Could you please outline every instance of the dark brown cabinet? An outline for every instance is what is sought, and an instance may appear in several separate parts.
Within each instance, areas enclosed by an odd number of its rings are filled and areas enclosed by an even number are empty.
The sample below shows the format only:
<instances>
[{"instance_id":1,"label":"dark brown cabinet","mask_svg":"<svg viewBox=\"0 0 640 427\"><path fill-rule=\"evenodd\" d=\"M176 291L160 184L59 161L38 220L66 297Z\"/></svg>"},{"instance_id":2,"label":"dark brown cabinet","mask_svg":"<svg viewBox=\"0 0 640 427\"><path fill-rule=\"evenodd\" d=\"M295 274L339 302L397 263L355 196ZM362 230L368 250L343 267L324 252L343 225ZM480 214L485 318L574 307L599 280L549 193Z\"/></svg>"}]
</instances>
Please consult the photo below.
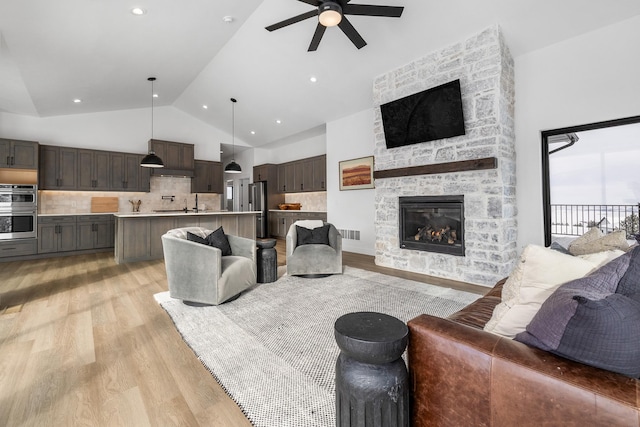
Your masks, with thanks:
<instances>
[{"instance_id":1,"label":"dark brown cabinet","mask_svg":"<svg viewBox=\"0 0 640 427\"><path fill-rule=\"evenodd\" d=\"M38 226L38 253L47 253L71 251L76 250L76 217L72 215L61 215L63 216L39 217Z\"/></svg>"},{"instance_id":2,"label":"dark brown cabinet","mask_svg":"<svg viewBox=\"0 0 640 427\"><path fill-rule=\"evenodd\" d=\"M0 139L0 167L5 168L30 169L38 169L38 158L39 144L36 142L4 139Z\"/></svg>"},{"instance_id":3,"label":"dark brown cabinet","mask_svg":"<svg viewBox=\"0 0 640 427\"><path fill-rule=\"evenodd\" d=\"M111 152L109 157L110 169L110 190L115 191L132 191L149 192L149 175L148 168L143 168L139 166L143 156L136 154Z\"/></svg>"},{"instance_id":4,"label":"dark brown cabinet","mask_svg":"<svg viewBox=\"0 0 640 427\"><path fill-rule=\"evenodd\" d=\"M194 170L194 145L190 144L152 139L149 142L149 150L155 152L157 156L161 158L164 164L164 170L180 171L184 171L187 176L192 175ZM161 174L164 172L159 168L152 171L152 174Z\"/></svg>"},{"instance_id":5,"label":"dark brown cabinet","mask_svg":"<svg viewBox=\"0 0 640 427\"><path fill-rule=\"evenodd\" d=\"M97 190L106 191L110 190L110 153L105 151L94 150L78 149L78 169L77 190Z\"/></svg>"},{"instance_id":6,"label":"dark brown cabinet","mask_svg":"<svg viewBox=\"0 0 640 427\"><path fill-rule=\"evenodd\" d=\"M220 194L224 193L222 164L218 162L199 160L194 160L194 177L191 184L191 193L216 193Z\"/></svg>"},{"instance_id":7,"label":"dark brown cabinet","mask_svg":"<svg viewBox=\"0 0 640 427\"><path fill-rule=\"evenodd\" d=\"M296 161L280 164L277 171L278 181L278 192L291 193L315 191L326 191L326 155L321 155Z\"/></svg>"},{"instance_id":8,"label":"dark brown cabinet","mask_svg":"<svg viewBox=\"0 0 640 427\"><path fill-rule=\"evenodd\" d=\"M39 183L40 189L47 190L77 190L77 182L78 150L74 148L51 146L41 146L39 152Z\"/></svg>"},{"instance_id":9,"label":"dark brown cabinet","mask_svg":"<svg viewBox=\"0 0 640 427\"><path fill-rule=\"evenodd\" d=\"M97 249L114 247L114 217L111 215L82 215L77 217L77 239L76 250L82 250Z\"/></svg>"}]
</instances>

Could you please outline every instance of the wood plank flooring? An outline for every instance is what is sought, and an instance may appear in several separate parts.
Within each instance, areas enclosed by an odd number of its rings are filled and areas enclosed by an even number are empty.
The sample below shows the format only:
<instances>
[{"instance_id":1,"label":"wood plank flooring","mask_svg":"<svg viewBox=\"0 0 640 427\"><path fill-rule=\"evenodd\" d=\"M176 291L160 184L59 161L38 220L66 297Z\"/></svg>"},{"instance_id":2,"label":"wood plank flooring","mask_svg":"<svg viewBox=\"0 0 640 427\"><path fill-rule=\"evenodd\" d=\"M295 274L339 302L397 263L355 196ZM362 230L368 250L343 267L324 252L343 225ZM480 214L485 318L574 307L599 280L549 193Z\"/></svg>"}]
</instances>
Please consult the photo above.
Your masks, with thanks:
<instances>
[{"instance_id":1,"label":"wood plank flooring","mask_svg":"<svg viewBox=\"0 0 640 427\"><path fill-rule=\"evenodd\" d=\"M153 294L168 290L163 261L155 261L116 265L110 253L95 254L4 263L0 263L0 426L213 426L251 426L240 410L197 359L181 338L169 317L153 298ZM372 257L345 253L344 264L389 273L373 264ZM285 264L284 241L279 241L277 247L280 266ZM480 292L486 289L451 281L459 289ZM413 280L426 279L415 274Z\"/></svg>"}]
</instances>

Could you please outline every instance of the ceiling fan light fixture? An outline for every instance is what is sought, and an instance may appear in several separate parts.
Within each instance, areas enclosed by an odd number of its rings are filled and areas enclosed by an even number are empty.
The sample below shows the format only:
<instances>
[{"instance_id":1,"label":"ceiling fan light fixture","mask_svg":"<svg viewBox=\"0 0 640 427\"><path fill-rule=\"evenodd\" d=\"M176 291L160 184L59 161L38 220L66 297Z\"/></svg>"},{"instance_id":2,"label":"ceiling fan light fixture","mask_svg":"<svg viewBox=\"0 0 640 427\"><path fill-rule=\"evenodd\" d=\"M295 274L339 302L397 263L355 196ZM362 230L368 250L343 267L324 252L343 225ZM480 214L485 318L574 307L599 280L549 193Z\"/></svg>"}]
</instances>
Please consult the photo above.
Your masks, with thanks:
<instances>
[{"instance_id":1,"label":"ceiling fan light fixture","mask_svg":"<svg viewBox=\"0 0 640 427\"><path fill-rule=\"evenodd\" d=\"M342 9L338 3L329 1L322 3L319 7L319 23L326 27L330 27L337 26L341 22L342 18Z\"/></svg>"}]
</instances>

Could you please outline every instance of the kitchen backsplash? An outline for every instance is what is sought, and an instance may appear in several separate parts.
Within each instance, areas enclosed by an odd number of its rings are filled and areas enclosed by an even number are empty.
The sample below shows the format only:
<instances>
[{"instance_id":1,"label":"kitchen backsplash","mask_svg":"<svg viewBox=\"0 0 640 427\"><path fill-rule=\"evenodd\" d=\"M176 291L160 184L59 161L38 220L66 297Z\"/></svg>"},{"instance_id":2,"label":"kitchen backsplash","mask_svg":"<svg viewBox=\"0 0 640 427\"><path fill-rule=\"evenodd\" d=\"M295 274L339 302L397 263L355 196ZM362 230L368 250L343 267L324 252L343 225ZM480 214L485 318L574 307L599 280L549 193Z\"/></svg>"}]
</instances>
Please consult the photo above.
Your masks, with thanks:
<instances>
[{"instance_id":1,"label":"kitchen backsplash","mask_svg":"<svg viewBox=\"0 0 640 427\"><path fill-rule=\"evenodd\" d=\"M91 197L118 197L118 211L124 213L132 211L132 205L129 201L141 201L140 212L152 212L156 210L181 209L185 207L185 199L189 209L195 207L195 194L191 193L191 178L173 177L151 177L149 193L143 192L113 192L51 191L45 190L39 191L38 210L40 214L76 214L89 213L91 209ZM218 194L198 193L199 210L203 209L217 211L221 209L221 203L222 195ZM163 200L163 196L168 197L173 196L173 202L169 199Z\"/></svg>"},{"instance_id":2,"label":"kitchen backsplash","mask_svg":"<svg viewBox=\"0 0 640 427\"><path fill-rule=\"evenodd\" d=\"M301 203L302 205L301 210L306 211L314 211L327 212L327 199L326 192L308 192L306 193L297 193L285 194L285 203Z\"/></svg>"}]
</instances>

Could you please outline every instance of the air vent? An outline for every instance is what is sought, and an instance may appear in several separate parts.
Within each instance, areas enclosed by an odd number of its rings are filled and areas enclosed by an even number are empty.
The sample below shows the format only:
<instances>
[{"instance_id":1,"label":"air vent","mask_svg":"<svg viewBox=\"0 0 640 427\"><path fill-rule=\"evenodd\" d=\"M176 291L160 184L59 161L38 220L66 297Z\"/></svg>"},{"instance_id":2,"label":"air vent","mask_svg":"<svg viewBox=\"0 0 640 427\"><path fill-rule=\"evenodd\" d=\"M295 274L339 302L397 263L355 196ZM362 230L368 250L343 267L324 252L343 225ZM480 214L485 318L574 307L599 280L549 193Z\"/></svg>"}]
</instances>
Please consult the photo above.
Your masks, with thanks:
<instances>
[{"instance_id":1,"label":"air vent","mask_svg":"<svg viewBox=\"0 0 640 427\"><path fill-rule=\"evenodd\" d=\"M354 240L360 240L360 231L358 230L354 230L338 229L338 232L342 235L343 239Z\"/></svg>"}]
</instances>

